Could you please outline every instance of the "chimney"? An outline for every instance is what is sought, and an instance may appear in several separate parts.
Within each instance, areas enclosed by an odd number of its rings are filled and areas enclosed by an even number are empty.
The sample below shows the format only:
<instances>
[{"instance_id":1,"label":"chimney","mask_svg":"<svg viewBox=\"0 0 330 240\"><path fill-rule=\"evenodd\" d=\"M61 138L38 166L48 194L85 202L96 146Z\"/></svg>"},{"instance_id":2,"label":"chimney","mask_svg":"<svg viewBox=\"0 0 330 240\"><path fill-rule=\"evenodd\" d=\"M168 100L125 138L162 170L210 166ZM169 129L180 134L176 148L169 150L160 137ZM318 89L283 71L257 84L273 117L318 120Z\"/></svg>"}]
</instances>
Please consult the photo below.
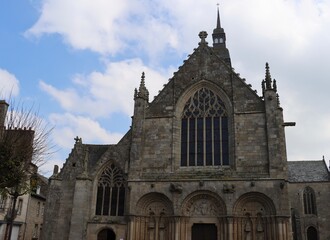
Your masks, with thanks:
<instances>
[{"instance_id":1,"label":"chimney","mask_svg":"<svg viewBox=\"0 0 330 240\"><path fill-rule=\"evenodd\" d=\"M5 125L4 126L5 122L6 116L9 104L4 100L0 100L0 128L3 129Z\"/></svg>"}]
</instances>

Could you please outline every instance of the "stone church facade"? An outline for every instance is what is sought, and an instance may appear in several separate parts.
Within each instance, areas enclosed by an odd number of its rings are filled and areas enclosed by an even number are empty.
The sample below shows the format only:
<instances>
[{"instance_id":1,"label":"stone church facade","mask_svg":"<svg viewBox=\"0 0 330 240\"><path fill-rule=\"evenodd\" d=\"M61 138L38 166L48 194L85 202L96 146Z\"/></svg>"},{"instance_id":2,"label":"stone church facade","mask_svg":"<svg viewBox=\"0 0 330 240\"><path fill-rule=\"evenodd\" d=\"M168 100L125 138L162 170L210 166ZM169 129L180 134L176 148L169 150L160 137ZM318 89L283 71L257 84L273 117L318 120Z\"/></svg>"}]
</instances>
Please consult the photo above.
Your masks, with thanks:
<instances>
[{"instance_id":1,"label":"stone church facade","mask_svg":"<svg viewBox=\"0 0 330 240\"><path fill-rule=\"evenodd\" d=\"M257 240L261 239L274 240L313 240L330 239L330 212L329 207L330 191L329 172L324 161L287 162L284 128L293 124L283 121L283 111L280 107L276 81L271 78L268 63L260 97L232 68L224 30L221 26L218 12L217 25L212 34L213 47L206 42L207 32L201 32L199 45L154 99L149 103L149 94L145 84L147 77L142 73L140 86L134 92L134 111L131 128L116 145L101 145L85 144L77 136L75 145L61 170L55 169L50 181L44 222L42 239L53 240L188 240Z\"/></svg>"}]
</instances>

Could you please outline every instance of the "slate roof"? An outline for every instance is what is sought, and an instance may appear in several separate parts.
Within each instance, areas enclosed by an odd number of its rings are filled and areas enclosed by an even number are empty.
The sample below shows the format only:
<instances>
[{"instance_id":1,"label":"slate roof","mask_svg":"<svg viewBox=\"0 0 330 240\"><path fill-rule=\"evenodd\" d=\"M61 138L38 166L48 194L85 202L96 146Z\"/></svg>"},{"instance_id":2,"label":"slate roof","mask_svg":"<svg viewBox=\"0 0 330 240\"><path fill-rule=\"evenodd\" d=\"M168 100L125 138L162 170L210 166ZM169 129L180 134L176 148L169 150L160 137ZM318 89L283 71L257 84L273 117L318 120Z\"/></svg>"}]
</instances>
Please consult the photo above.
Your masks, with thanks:
<instances>
[{"instance_id":1,"label":"slate roof","mask_svg":"<svg viewBox=\"0 0 330 240\"><path fill-rule=\"evenodd\" d=\"M289 182L319 182L330 181L329 174L327 167L324 161L322 160L320 161L288 161L288 172Z\"/></svg>"}]
</instances>

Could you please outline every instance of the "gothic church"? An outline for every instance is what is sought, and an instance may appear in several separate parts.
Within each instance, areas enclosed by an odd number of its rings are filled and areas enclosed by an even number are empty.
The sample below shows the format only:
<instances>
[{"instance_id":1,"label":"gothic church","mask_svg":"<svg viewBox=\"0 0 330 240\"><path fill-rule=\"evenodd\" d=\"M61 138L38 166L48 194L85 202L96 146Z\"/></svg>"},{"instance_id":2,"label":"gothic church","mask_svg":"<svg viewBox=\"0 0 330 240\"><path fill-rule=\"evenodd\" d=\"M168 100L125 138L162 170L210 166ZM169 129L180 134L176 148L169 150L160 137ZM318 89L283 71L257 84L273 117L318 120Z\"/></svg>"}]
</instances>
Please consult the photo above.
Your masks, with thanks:
<instances>
[{"instance_id":1,"label":"gothic church","mask_svg":"<svg viewBox=\"0 0 330 240\"><path fill-rule=\"evenodd\" d=\"M55 168L49 184L49 194L47 200L42 239L53 240L260 240L330 240L330 212L329 208L330 190L329 172L324 160L287 162L284 127L294 124L283 121L283 111L280 107L276 81L271 78L269 67L266 63L265 78L262 82L262 94L258 95L232 68L224 30L221 26L218 12L217 23L212 35L213 47L206 42L207 32L200 32L198 46L155 98L149 103L149 94L145 84L147 77L143 72L140 85L134 95L134 113L130 129L118 143L113 145L96 145L84 143L78 138L62 169Z\"/></svg>"}]
</instances>

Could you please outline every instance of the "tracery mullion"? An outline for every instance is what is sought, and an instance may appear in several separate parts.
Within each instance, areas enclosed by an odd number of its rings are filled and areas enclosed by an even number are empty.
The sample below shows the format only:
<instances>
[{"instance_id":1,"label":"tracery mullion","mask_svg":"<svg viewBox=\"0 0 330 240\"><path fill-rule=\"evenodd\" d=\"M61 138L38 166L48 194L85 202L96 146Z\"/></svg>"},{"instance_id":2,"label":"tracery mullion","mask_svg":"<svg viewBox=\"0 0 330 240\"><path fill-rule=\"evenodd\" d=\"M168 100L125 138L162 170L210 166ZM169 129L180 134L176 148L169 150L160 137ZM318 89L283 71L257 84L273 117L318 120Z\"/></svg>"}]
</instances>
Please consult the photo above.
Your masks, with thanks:
<instances>
[{"instance_id":1,"label":"tracery mullion","mask_svg":"<svg viewBox=\"0 0 330 240\"><path fill-rule=\"evenodd\" d=\"M116 216L118 216L119 206L120 202L119 204L119 195L121 187L119 186L118 185L117 198L116 212Z\"/></svg>"},{"instance_id":2,"label":"tracery mullion","mask_svg":"<svg viewBox=\"0 0 330 240\"><path fill-rule=\"evenodd\" d=\"M220 151L219 153L220 161L220 165L223 165L223 145L222 143L223 139L222 124L222 117L219 117L219 147Z\"/></svg>"},{"instance_id":3,"label":"tracery mullion","mask_svg":"<svg viewBox=\"0 0 330 240\"><path fill-rule=\"evenodd\" d=\"M304 206L305 214L308 214L308 206L307 202L308 202L307 198L307 194L306 191L303 195Z\"/></svg>"},{"instance_id":4,"label":"tracery mullion","mask_svg":"<svg viewBox=\"0 0 330 240\"><path fill-rule=\"evenodd\" d=\"M310 192L307 192L307 200L308 206L307 210L308 208L307 213L310 214L311 212L311 196Z\"/></svg>"},{"instance_id":5,"label":"tracery mullion","mask_svg":"<svg viewBox=\"0 0 330 240\"><path fill-rule=\"evenodd\" d=\"M103 215L104 207L105 193L105 186L102 182L102 199L101 204L102 202L101 207L101 215Z\"/></svg>"},{"instance_id":6,"label":"tracery mullion","mask_svg":"<svg viewBox=\"0 0 330 240\"><path fill-rule=\"evenodd\" d=\"M187 132L186 130L187 138L187 142L186 146L187 144L186 149L187 147L186 151L187 149L186 160L186 166L189 166L190 150L189 146L190 144L190 139L189 137L190 133L189 129L190 131L190 122L188 117L187 119Z\"/></svg>"},{"instance_id":7,"label":"tracery mullion","mask_svg":"<svg viewBox=\"0 0 330 240\"><path fill-rule=\"evenodd\" d=\"M205 166L207 165L206 161L207 163L206 158L206 141L207 143L206 134L206 116L204 116L203 119L203 165Z\"/></svg>"},{"instance_id":8,"label":"tracery mullion","mask_svg":"<svg viewBox=\"0 0 330 240\"><path fill-rule=\"evenodd\" d=\"M310 209L310 214L314 214L313 207L313 195L312 190L309 194Z\"/></svg>"},{"instance_id":9,"label":"tracery mullion","mask_svg":"<svg viewBox=\"0 0 330 240\"><path fill-rule=\"evenodd\" d=\"M211 137L212 136L211 146L212 152L211 150L212 156L212 166L214 166L214 160L215 162L214 155L214 120L213 122L214 118L215 117L211 117L211 135L212 133Z\"/></svg>"},{"instance_id":10,"label":"tracery mullion","mask_svg":"<svg viewBox=\"0 0 330 240\"><path fill-rule=\"evenodd\" d=\"M112 194L113 186L110 187L109 203L109 208L108 215L111 216L112 214L111 209L112 211L112 206L111 208L112 204Z\"/></svg>"},{"instance_id":11,"label":"tracery mullion","mask_svg":"<svg viewBox=\"0 0 330 240\"><path fill-rule=\"evenodd\" d=\"M194 120L195 130L194 128L195 132L194 147L194 166L197 166L197 162L198 148L197 142L198 132L197 121L198 117L195 117Z\"/></svg>"}]
</instances>

